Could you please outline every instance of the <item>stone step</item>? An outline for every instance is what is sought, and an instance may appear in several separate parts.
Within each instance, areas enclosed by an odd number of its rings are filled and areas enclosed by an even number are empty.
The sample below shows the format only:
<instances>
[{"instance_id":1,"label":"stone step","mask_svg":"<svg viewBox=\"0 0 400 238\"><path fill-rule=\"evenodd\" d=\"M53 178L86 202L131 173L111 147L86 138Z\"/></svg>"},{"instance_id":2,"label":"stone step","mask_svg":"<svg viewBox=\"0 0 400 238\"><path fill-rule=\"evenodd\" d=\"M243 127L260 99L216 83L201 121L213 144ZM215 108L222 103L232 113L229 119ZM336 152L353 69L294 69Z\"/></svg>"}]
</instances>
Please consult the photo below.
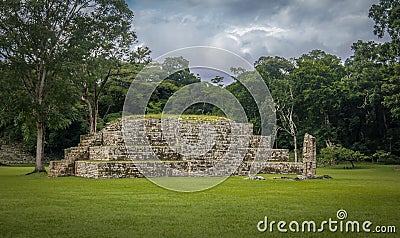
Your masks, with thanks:
<instances>
[{"instance_id":1,"label":"stone step","mask_svg":"<svg viewBox=\"0 0 400 238\"><path fill-rule=\"evenodd\" d=\"M51 173L63 176L73 175L75 172L76 161L81 160L114 161L139 160L144 162L151 160L179 161L199 164L198 169L203 170L208 166L223 158L230 162L235 162L234 158L238 156L242 156L244 161L249 161L254 160L255 154L259 155L261 160L279 160L275 159L287 155L272 153L270 147L270 137L251 136L252 127L245 124L238 124L227 121L219 121L211 123L213 128L206 133L200 127L207 124L198 121L184 122L180 121L180 127L176 129L177 120L167 120L166 125L167 131L173 132L177 130L178 133L166 133L162 131L161 123L159 119L150 119L145 121L137 120L128 121L124 126L125 131L121 132L122 126L121 121L108 125L101 132L91 135L82 135L78 146L65 150L65 157L63 161L53 166ZM125 147L125 143L136 146ZM205 141L199 140L206 137ZM233 145L240 148L232 148Z\"/></svg>"}]
</instances>

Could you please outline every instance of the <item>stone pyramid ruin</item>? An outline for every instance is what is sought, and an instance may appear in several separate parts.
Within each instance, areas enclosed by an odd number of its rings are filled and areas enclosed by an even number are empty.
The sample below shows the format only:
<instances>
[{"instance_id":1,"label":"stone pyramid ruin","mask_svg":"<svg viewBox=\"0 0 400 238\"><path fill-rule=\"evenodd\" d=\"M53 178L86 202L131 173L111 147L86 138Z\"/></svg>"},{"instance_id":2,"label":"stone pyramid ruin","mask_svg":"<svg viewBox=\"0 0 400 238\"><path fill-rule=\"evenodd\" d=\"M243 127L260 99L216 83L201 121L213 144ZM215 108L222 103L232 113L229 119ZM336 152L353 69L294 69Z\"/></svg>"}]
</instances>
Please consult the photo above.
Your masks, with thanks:
<instances>
[{"instance_id":1,"label":"stone pyramid ruin","mask_svg":"<svg viewBox=\"0 0 400 238\"><path fill-rule=\"evenodd\" d=\"M289 151L285 149L270 149L269 138L252 134L253 129L251 124L239 125L246 129L241 136L233 135L233 122L225 118L215 118L211 120L204 117L193 117L182 119L171 119L162 125L162 119L148 117L144 119L130 118L120 119L108 125L100 131L92 135L82 135L77 146L66 149L64 159L60 161L51 161L49 177L76 176L91 178L135 178L144 177L142 172L146 170L150 174L156 176L178 176L183 174L196 176L201 174L205 171L212 170L223 157L227 158L228 163L223 164L223 169L232 175L248 176L251 166L260 166L256 169L261 173L302 174L307 167L307 175L313 174L310 169L315 167L309 159L306 164L299 162L289 162ZM233 150L244 155L236 166L230 166L229 157L232 150L228 148L233 143L241 140L248 142ZM132 137L124 131L124 126L129 125L129 129L134 133L143 135L146 141L142 140L131 141ZM168 127L173 128L178 122L180 126L175 133L167 133ZM263 163L253 163L257 154L261 159ZM203 136L201 128L210 128L214 130L206 130L207 135ZM179 137L184 139L184 143L176 143ZM161 170L158 167L161 163L167 169ZM162 160L157 163L154 159ZM212 174L219 177L218 173Z\"/></svg>"}]
</instances>

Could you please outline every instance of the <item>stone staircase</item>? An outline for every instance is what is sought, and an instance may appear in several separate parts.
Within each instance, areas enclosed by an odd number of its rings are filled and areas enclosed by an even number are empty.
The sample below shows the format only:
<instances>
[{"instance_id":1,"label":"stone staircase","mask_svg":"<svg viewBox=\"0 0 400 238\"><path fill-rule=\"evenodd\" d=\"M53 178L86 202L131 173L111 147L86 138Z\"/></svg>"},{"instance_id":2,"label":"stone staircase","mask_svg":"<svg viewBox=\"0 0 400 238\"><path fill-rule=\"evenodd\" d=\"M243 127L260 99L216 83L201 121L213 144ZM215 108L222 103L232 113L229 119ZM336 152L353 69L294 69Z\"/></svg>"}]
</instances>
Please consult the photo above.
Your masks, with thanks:
<instances>
[{"instance_id":1,"label":"stone staircase","mask_svg":"<svg viewBox=\"0 0 400 238\"><path fill-rule=\"evenodd\" d=\"M102 141L102 133L97 133L92 135L80 135L80 142L78 146L69 148L64 150L64 159L60 161L51 161L49 166L50 170L48 177L52 177L75 176L75 161L80 160L89 160L89 147L101 145Z\"/></svg>"},{"instance_id":2,"label":"stone staircase","mask_svg":"<svg viewBox=\"0 0 400 238\"><path fill-rule=\"evenodd\" d=\"M289 154L287 149L271 149L271 142L269 137L252 135L252 125L234 123L226 120L200 121L168 119L163 122L165 127L162 127L160 119L154 118L141 119L130 118L116 121L108 125L99 132L93 135L84 135L80 137L80 142L77 146L65 150L65 158L60 161L51 161L49 177L78 176L92 178L110 178L143 177L142 171L148 171L151 176L176 176L178 172L195 176L204 176L205 171L211 176L224 176L228 174L241 175L245 176L254 170L260 171L264 173L300 173L304 164L288 162ZM233 160L238 156L243 157L242 161ZM154 162L159 159L163 160L162 164ZM181 124L176 130L177 123Z\"/></svg>"}]
</instances>

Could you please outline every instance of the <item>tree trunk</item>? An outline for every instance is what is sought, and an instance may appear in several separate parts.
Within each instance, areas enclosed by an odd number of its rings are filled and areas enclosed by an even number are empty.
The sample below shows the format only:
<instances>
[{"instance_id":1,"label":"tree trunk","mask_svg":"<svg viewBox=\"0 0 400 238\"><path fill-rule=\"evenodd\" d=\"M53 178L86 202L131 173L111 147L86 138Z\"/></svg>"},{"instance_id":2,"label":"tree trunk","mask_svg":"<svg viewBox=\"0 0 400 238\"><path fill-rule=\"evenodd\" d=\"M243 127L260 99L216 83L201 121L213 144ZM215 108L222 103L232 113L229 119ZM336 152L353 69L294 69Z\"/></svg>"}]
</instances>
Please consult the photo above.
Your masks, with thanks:
<instances>
[{"instance_id":1,"label":"tree trunk","mask_svg":"<svg viewBox=\"0 0 400 238\"><path fill-rule=\"evenodd\" d=\"M97 124L98 116L99 112L98 105L99 98L97 97L95 97L94 100L94 110L93 125L93 134L96 133L97 129Z\"/></svg>"},{"instance_id":2,"label":"tree trunk","mask_svg":"<svg viewBox=\"0 0 400 238\"><path fill-rule=\"evenodd\" d=\"M351 163L353 170L355 167L353 160L347 160Z\"/></svg>"},{"instance_id":3,"label":"tree trunk","mask_svg":"<svg viewBox=\"0 0 400 238\"><path fill-rule=\"evenodd\" d=\"M297 141L297 136L295 132L293 136L294 144L294 162L298 162L298 156Z\"/></svg>"},{"instance_id":4,"label":"tree trunk","mask_svg":"<svg viewBox=\"0 0 400 238\"><path fill-rule=\"evenodd\" d=\"M86 97L82 96L81 98L82 102L83 100L87 106L87 113L89 121L90 130L90 134L94 134L96 130L94 126L94 121L92 112L92 107L90 102Z\"/></svg>"},{"instance_id":5,"label":"tree trunk","mask_svg":"<svg viewBox=\"0 0 400 238\"><path fill-rule=\"evenodd\" d=\"M41 122L37 122L37 139L36 158L36 166L35 170L38 172L46 172L43 165L42 160L44 156L44 132L43 123Z\"/></svg>"},{"instance_id":6,"label":"tree trunk","mask_svg":"<svg viewBox=\"0 0 400 238\"><path fill-rule=\"evenodd\" d=\"M27 175L39 172L43 172L47 173L42 162L44 155L44 127L42 122L38 122L36 123L37 129L37 136L36 153L35 168L33 172L27 173Z\"/></svg>"},{"instance_id":7,"label":"tree trunk","mask_svg":"<svg viewBox=\"0 0 400 238\"><path fill-rule=\"evenodd\" d=\"M37 136L36 153L35 168L33 172L27 173L27 175L34 173L40 172L44 172L47 173L42 162L42 161L44 154L44 124L42 120L41 122L40 116L41 111L40 109L37 111L34 110L34 114L36 118ZM43 93L47 72L43 64L43 62L41 62L39 66L37 78L37 85L35 91L35 101L39 107L39 109L42 105L43 99Z\"/></svg>"}]
</instances>

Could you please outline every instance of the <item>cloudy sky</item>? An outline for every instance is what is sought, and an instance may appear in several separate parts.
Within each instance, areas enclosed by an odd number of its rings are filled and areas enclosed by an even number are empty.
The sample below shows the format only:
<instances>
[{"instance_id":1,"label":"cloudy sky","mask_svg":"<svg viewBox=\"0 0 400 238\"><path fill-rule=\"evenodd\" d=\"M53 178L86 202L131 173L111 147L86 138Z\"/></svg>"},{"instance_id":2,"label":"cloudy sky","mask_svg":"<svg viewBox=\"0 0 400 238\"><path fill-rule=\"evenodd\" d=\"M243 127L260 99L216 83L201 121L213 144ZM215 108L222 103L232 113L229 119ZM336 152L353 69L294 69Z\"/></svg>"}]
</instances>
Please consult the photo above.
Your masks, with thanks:
<instances>
[{"instance_id":1,"label":"cloudy sky","mask_svg":"<svg viewBox=\"0 0 400 238\"><path fill-rule=\"evenodd\" d=\"M372 33L373 21L368 18L368 11L371 5L380 1L378 0L266 0L262 1L250 0L190 0L186 1L170 0L163 1L153 0L128 0L128 5L135 12L134 24L140 43L149 46L152 51L152 57L155 58L169 51L184 47L197 46L211 46L223 48L235 52L252 63L261 56L270 56L297 57L314 49L321 49L329 53L337 55L343 60L351 55L351 45L358 40L379 40Z\"/></svg>"}]
</instances>

